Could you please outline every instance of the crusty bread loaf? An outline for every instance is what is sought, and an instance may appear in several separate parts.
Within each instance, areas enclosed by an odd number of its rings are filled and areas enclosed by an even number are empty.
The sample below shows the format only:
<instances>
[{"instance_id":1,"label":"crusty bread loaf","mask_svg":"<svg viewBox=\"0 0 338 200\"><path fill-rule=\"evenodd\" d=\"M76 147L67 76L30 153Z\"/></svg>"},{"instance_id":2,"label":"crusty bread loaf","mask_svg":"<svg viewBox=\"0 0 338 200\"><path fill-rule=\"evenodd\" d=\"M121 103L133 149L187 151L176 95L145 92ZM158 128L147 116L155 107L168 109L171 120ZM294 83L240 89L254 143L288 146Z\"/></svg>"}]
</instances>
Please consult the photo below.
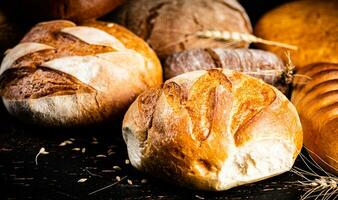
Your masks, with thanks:
<instances>
[{"instance_id":1,"label":"crusty bread loaf","mask_svg":"<svg viewBox=\"0 0 338 200\"><path fill-rule=\"evenodd\" d=\"M0 70L1 80L0 90L2 98L6 107L11 114L25 121L47 126L67 126L86 125L100 122L122 114L137 96L146 89L160 86L162 79L162 70L158 58L145 42L124 28L112 23L96 22L90 22L77 26L71 21L60 20L41 23L32 28L17 46L8 51L2 62Z\"/></svg>"},{"instance_id":2,"label":"crusty bread loaf","mask_svg":"<svg viewBox=\"0 0 338 200\"><path fill-rule=\"evenodd\" d=\"M228 42L202 38L197 36L195 32L208 30L231 31L246 33L251 33L252 29L250 21L245 11L236 0L147 0L130 0L123 5L120 11L116 16L117 22L122 24L142 38L152 47L160 58L163 58L174 53L188 49L212 47L248 47L249 44L245 42Z\"/></svg>"},{"instance_id":3,"label":"crusty bread loaf","mask_svg":"<svg viewBox=\"0 0 338 200\"><path fill-rule=\"evenodd\" d=\"M25 20L37 20L41 21L55 19L67 19L78 22L88 19L97 18L102 16L113 10L113 9L122 4L125 0L13 0L4 2L10 8L9 13L15 9L16 13L11 13L18 18L23 18L23 16Z\"/></svg>"},{"instance_id":4,"label":"crusty bread loaf","mask_svg":"<svg viewBox=\"0 0 338 200\"><path fill-rule=\"evenodd\" d=\"M196 70L206 70L216 68L220 68L238 71L261 79L266 82L276 87L285 94L288 93L289 86L286 82L286 78L283 74L287 73L287 69L284 65L281 59L274 54L266 51L251 49L236 49L214 48L208 48L204 49L194 49L176 53L166 58L164 64L164 76L165 80L169 79L183 73Z\"/></svg>"},{"instance_id":5,"label":"crusty bread loaf","mask_svg":"<svg viewBox=\"0 0 338 200\"><path fill-rule=\"evenodd\" d=\"M237 72L217 69L206 71L195 71L186 73L166 81L162 89L149 90L141 94L131 106L124 117L122 132L128 149L128 153L131 163L135 168L185 187L206 190L222 190L264 179L287 171L291 168L302 146L302 128L295 108L280 91L260 80Z\"/></svg>"},{"instance_id":6,"label":"crusty bread loaf","mask_svg":"<svg viewBox=\"0 0 338 200\"><path fill-rule=\"evenodd\" d=\"M318 163L324 168L338 175L338 64L326 63L319 63L310 65L298 71L298 73L309 77L312 79L306 84L301 84L295 85L292 96L292 101L298 110L303 127L304 133L304 144L313 158Z\"/></svg>"},{"instance_id":7,"label":"crusty bread loaf","mask_svg":"<svg viewBox=\"0 0 338 200\"><path fill-rule=\"evenodd\" d=\"M338 58L337 54L338 50L338 0L301 0L287 3L270 11L259 20L255 27L255 35L270 40L282 42L294 45L300 48L296 51L291 51L292 62L294 63L298 69L307 65L318 62L331 62L338 63ZM279 47L266 45L259 45L259 47L275 53L281 57L288 50Z\"/></svg>"}]
</instances>

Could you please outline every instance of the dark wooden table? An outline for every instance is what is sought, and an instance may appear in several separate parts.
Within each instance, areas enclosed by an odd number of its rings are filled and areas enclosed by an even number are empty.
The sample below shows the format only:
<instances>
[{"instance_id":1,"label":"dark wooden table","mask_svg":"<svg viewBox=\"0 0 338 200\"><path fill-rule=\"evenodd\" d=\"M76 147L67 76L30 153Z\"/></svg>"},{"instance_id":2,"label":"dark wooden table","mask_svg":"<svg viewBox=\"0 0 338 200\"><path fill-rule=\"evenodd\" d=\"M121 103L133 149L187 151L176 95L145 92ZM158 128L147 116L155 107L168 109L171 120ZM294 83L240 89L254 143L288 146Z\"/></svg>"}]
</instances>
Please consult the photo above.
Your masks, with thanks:
<instances>
[{"instance_id":1,"label":"dark wooden table","mask_svg":"<svg viewBox=\"0 0 338 200\"><path fill-rule=\"evenodd\" d=\"M286 173L275 178L222 192L201 192L182 189L151 178L138 172L126 161L127 157L126 147L122 139L119 129L119 123L114 124L111 129L106 128L68 129L47 129L29 126L17 121L8 114L1 104L0 109L0 179L2 195L6 199L84 199L88 198L99 199L251 199L268 200L272 199L285 200L298 199L302 192L301 188L297 188L287 182L298 180L297 176L291 173ZM49 154L38 156L38 166L35 162L35 156L43 146ZM91 195L89 193L117 182L117 176L123 179L115 185ZM84 178L88 179L82 183L77 181ZM64 141L71 143L63 146Z\"/></svg>"}]
</instances>

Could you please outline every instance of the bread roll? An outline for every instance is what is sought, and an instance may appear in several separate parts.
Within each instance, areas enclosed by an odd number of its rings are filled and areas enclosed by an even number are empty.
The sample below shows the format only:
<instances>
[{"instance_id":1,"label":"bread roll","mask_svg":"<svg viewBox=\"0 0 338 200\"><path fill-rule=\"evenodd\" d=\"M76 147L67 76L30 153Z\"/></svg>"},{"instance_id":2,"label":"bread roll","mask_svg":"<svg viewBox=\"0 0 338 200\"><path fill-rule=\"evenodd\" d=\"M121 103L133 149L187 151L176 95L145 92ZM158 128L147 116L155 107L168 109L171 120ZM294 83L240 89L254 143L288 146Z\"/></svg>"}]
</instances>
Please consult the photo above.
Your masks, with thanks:
<instances>
[{"instance_id":1,"label":"bread roll","mask_svg":"<svg viewBox=\"0 0 338 200\"><path fill-rule=\"evenodd\" d=\"M162 72L160 63L155 54L144 41L122 27L112 23L96 22L87 23L77 26L71 21L60 20L41 23L32 28L25 36L20 43L8 52L2 62L0 70L1 80L0 90L4 104L10 113L26 122L31 122L47 126L77 126L98 123L123 113L137 96L146 89L159 86L162 81Z\"/></svg>"},{"instance_id":2,"label":"bread roll","mask_svg":"<svg viewBox=\"0 0 338 200\"><path fill-rule=\"evenodd\" d=\"M164 76L166 80L183 73L196 70L205 70L215 68L220 68L234 70L259 78L272 85L273 85L286 94L289 88L286 82L286 76L284 76L287 70L280 58L279 58L274 54L266 51L250 49L235 49L213 48L209 48L205 49L194 49L176 53L167 57L164 63Z\"/></svg>"},{"instance_id":3,"label":"bread roll","mask_svg":"<svg viewBox=\"0 0 338 200\"><path fill-rule=\"evenodd\" d=\"M338 57L336 52L338 52L338 0L302 0L287 3L265 14L258 22L255 27L255 33L256 35L265 39L282 42L298 46L299 50L295 51L291 51L291 57L293 62L297 68L301 68L309 64L320 62L338 62ZM280 56L282 56L287 50L279 47L263 45L259 45L260 48L273 52Z\"/></svg>"},{"instance_id":4,"label":"bread roll","mask_svg":"<svg viewBox=\"0 0 338 200\"><path fill-rule=\"evenodd\" d=\"M79 22L88 19L97 18L102 16L106 14L118 6L122 4L124 0L10 0L12 1L5 2L11 11L16 10L16 13L11 13L14 15L16 14L18 18L25 18L25 20L29 19L38 20L63 19L67 19Z\"/></svg>"},{"instance_id":5,"label":"bread roll","mask_svg":"<svg viewBox=\"0 0 338 200\"><path fill-rule=\"evenodd\" d=\"M304 143L312 157L319 164L325 169L338 175L338 64L326 63L319 63L310 65L300 70L297 74L302 74L311 78L311 80L306 84L301 84L295 85L292 96L292 101L298 110L303 127L304 133Z\"/></svg>"},{"instance_id":6,"label":"bread roll","mask_svg":"<svg viewBox=\"0 0 338 200\"><path fill-rule=\"evenodd\" d=\"M222 31L232 31L246 33L251 33L252 29L250 21L245 11L236 0L166 0L129 0L121 9L117 17L117 21L135 33L149 43L158 55L161 58L183 50L195 48L218 47L248 47L249 44L245 42L230 42L218 41L211 39L207 39L196 36L196 32L214 29Z\"/></svg>"},{"instance_id":7,"label":"bread roll","mask_svg":"<svg viewBox=\"0 0 338 200\"><path fill-rule=\"evenodd\" d=\"M162 89L149 90L141 94L131 106L124 117L122 130L124 139L127 145L128 153L131 163L135 168L185 187L204 190L225 190L237 186L261 180L288 171L292 166L302 146L302 128L295 108L280 91L260 80L237 72L217 69L206 71L195 71L186 73L166 81Z\"/></svg>"}]
</instances>

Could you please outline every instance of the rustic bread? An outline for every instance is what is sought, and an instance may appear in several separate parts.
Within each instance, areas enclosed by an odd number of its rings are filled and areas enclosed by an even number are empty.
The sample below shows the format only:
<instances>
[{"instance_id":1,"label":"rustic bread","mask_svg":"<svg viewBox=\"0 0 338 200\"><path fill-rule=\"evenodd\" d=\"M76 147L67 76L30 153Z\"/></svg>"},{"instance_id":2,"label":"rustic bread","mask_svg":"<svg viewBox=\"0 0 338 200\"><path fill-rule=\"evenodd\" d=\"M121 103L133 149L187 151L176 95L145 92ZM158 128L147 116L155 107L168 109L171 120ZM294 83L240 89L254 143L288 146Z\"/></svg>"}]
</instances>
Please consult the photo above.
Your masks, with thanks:
<instances>
[{"instance_id":1,"label":"rustic bread","mask_svg":"<svg viewBox=\"0 0 338 200\"><path fill-rule=\"evenodd\" d=\"M0 70L1 80L0 90L4 104L11 114L27 122L31 122L47 126L67 126L86 125L100 122L122 114L137 96L146 89L160 86L162 82L162 70L158 58L145 42L124 28L112 23L96 22L90 22L77 26L71 21L60 20L41 23L32 28L25 36L20 43L8 52L2 62Z\"/></svg>"},{"instance_id":2,"label":"rustic bread","mask_svg":"<svg viewBox=\"0 0 338 200\"><path fill-rule=\"evenodd\" d=\"M124 117L122 132L128 149L128 153L131 163L135 168L185 187L206 190L225 190L240 185L257 181L288 171L292 166L302 146L302 128L295 108L280 91L260 80L237 72L217 69L206 71L195 71L186 73L166 81L162 89L149 90L141 94L131 106Z\"/></svg>"},{"instance_id":3,"label":"rustic bread","mask_svg":"<svg viewBox=\"0 0 338 200\"><path fill-rule=\"evenodd\" d=\"M78 22L88 19L97 18L102 16L113 10L113 9L122 4L125 0L12 0L4 3L9 7L10 11L16 10L17 12L12 14L17 14L19 18L24 17L27 21L27 19L38 20L63 19L67 19L72 20Z\"/></svg>"},{"instance_id":4,"label":"rustic bread","mask_svg":"<svg viewBox=\"0 0 338 200\"><path fill-rule=\"evenodd\" d=\"M213 48L207 48L205 49L194 49L176 53L166 58L164 64L164 77L166 80L186 72L197 70L206 70L216 68L220 68L233 70L241 72L245 74L260 78L264 81L276 87L285 94L287 93L289 88L284 75L287 71L287 67L285 67L281 59L274 54L266 51L251 49L235 49Z\"/></svg>"},{"instance_id":5,"label":"rustic bread","mask_svg":"<svg viewBox=\"0 0 338 200\"><path fill-rule=\"evenodd\" d=\"M295 84L292 96L292 101L298 110L303 127L304 133L304 143L312 157L318 163L324 168L338 175L338 64L326 63L319 63L310 65L298 71L298 73L309 77L312 79L306 84Z\"/></svg>"},{"instance_id":6,"label":"rustic bread","mask_svg":"<svg viewBox=\"0 0 338 200\"><path fill-rule=\"evenodd\" d=\"M126 4L122 6L116 17L118 22L125 26L149 43L161 59L176 52L194 48L219 47L248 47L249 44L245 42L227 42L210 39L200 38L196 36L196 32L206 30L214 29L222 31L233 31L245 33L251 33L252 29L250 21L245 11L236 0L147 0L129 0Z\"/></svg>"},{"instance_id":7,"label":"rustic bread","mask_svg":"<svg viewBox=\"0 0 338 200\"><path fill-rule=\"evenodd\" d=\"M295 51L291 51L292 62L294 63L298 69L307 65L318 62L338 62L338 57L336 52L338 52L338 0L302 0L287 3L270 11L259 20L255 27L255 34L260 37L270 40L282 42L298 46L299 50ZM273 52L280 56L281 56L288 50L274 46L259 45L260 48Z\"/></svg>"}]
</instances>

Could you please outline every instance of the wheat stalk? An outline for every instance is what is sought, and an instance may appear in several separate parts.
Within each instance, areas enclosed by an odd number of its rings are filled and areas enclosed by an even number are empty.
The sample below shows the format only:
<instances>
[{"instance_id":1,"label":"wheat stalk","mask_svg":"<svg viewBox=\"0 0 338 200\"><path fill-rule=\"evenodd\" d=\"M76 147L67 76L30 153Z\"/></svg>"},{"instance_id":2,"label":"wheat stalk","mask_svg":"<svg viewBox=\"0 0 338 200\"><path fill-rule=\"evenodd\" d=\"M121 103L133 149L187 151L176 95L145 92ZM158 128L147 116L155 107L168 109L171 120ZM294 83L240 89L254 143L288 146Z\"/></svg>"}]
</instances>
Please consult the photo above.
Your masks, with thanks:
<instances>
[{"instance_id":1,"label":"wheat stalk","mask_svg":"<svg viewBox=\"0 0 338 200\"><path fill-rule=\"evenodd\" d=\"M251 34L245 33L234 32L224 31L210 30L206 30L208 31L200 31L195 34L200 37L217 39L222 40L229 40L242 42L241 41L252 43L260 43L268 45L276 46L285 48L293 50L297 50L299 48L296 46L292 45L274 41L266 40L255 36Z\"/></svg>"},{"instance_id":2,"label":"wheat stalk","mask_svg":"<svg viewBox=\"0 0 338 200\"><path fill-rule=\"evenodd\" d=\"M307 169L302 169L295 166L289 171L299 176L305 180L301 180L303 181L289 182L289 183L298 185L308 190L301 196L300 200L314 199L316 200L320 198L323 200L327 200L332 198L336 199L338 196L338 178L334 175L326 171L321 167L310 157L308 158L301 153L299 156L305 165ZM323 175L318 174L315 170L320 172L325 174ZM305 147L309 152L313 152Z\"/></svg>"}]
</instances>

